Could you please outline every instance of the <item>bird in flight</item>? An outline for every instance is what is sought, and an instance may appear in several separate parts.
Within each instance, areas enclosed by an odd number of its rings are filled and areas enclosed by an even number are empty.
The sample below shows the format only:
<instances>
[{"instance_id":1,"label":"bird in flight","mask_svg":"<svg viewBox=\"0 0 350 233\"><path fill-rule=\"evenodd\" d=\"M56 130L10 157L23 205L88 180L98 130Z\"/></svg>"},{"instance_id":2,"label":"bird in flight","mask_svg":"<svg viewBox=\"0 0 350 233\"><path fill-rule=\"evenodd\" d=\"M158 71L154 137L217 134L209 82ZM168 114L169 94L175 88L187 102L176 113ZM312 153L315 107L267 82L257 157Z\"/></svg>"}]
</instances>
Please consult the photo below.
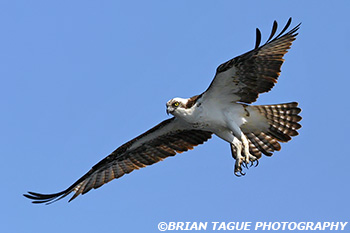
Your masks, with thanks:
<instances>
[{"instance_id":1,"label":"bird in flight","mask_svg":"<svg viewBox=\"0 0 350 233\"><path fill-rule=\"evenodd\" d=\"M69 202L78 196L131 172L137 169L153 164L166 158L192 149L196 146L205 142L214 134L228 143L235 162L234 173L238 176L244 175L243 168L257 164L263 153L270 157L273 152L281 149L280 142L286 142L298 134L297 130L302 126L298 123L302 118L298 115L301 111L297 102L269 105L247 105L256 101L259 94L270 91L278 79L284 59L283 58L298 34L299 24L287 32L291 22L290 18L279 34L275 36L278 22L274 21L271 33L266 42L260 46L261 40L260 30L256 28L256 41L254 49L230 60L218 66L215 76L208 88L203 93L186 99L182 98L173 98L166 103L166 112L174 117L165 120L141 135L122 145L95 165L84 175L68 188L60 192L52 194L44 194L29 192L23 196L33 200L33 203L44 203L49 204L61 199L74 192Z\"/></svg>"}]
</instances>

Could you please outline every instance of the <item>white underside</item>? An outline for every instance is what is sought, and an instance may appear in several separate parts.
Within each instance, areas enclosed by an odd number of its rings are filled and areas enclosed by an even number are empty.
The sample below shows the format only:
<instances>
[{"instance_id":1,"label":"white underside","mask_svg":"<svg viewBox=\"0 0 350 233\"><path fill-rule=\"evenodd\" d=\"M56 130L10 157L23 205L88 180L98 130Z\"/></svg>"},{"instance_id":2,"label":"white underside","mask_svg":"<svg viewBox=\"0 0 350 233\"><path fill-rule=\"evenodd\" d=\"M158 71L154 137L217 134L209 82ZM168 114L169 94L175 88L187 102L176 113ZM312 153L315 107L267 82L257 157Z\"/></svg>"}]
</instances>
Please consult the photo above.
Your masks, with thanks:
<instances>
[{"instance_id":1,"label":"white underside","mask_svg":"<svg viewBox=\"0 0 350 233\"><path fill-rule=\"evenodd\" d=\"M235 173L242 173L241 167L242 163L248 164L258 159L250 154L249 149L249 142L245 134L251 132L266 132L269 125L265 117L263 116L253 107L232 102L226 102L217 98L214 102L213 98L209 98L209 100L199 100L191 109L180 108L176 109L172 114L179 119L181 119L186 122L194 128L213 132L217 136L228 142L235 148L235 152L233 155L236 160Z\"/></svg>"},{"instance_id":2,"label":"white underside","mask_svg":"<svg viewBox=\"0 0 350 233\"><path fill-rule=\"evenodd\" d=\"M189 109L180 108L173 112L174 116L185 121L190 124L193 128L211 131L219 137L230 143L234 143L234 138L238 138L241 141L245 140L244 132L258 132L265 131L269 126L269 125L265 117L261 115L258 111L251 107L236 103L220 101L213 101L212 100L200 102L200 106L195 105Z\"/></svg>"}]
</instances>

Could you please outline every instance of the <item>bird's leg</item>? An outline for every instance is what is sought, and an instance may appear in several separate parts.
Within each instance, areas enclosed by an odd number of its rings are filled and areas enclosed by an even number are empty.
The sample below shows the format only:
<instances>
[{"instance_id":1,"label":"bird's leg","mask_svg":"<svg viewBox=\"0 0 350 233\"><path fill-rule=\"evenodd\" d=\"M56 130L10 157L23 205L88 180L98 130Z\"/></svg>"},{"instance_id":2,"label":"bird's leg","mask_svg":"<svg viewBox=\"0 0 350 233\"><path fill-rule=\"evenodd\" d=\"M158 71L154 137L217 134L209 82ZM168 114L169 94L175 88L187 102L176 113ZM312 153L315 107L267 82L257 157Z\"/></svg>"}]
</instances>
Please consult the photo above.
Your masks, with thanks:
<instances>
[{"instance_id":1,"label":"bird's leg","mask_svg":"<svg viewBox=\"0 0 350 233\"><path fill-rule=\"evenodd\" d=\"M240 140L238 138L234 137L232 142L230 143L232 155L235 160L236 160L235 164L234 173L236 176L243 176L246 174L242 172L242 165L244 161L245 158L242 155L242 144Z\"/></svg>"},{"instance_id":2,"label":"bird's leg","mask_svg":"<svg viewBox=\"0 0 350 233\"><path fill-rule=\"evenodd\" d=\"M244 155L244 161L246 165L250 164L250 162L255 163L253 162L257 160L257 158L256 157L250 154L249 149L249 143L247 138L243 133L242 131L241 134L241 140L243 145L244 153L245 157Z\"/></svg>"},{"instance_id":3,"label":"bird's leg","mask_svg":"<svg viewBox=\"0 0 350 233\"><path fill-rule=\"evenodd\" d=\"M245 138L246 145L245 146L244 141L239 138L235 136L233 132L228 130L225 130L221 131L217 131L215 134L226 141L230 143L231 150L232 156L236 161L235 160L234 174L237 176L242 176L246 174L242 172L242 165L248 165L252 160L252 162L256 160L256 157L255 157L249 153L249 144L247 139Z\"/></svg>"},{"instance_id":4,"label":"bird's leg","mask_svg":"<svg viewBox=\"0 0 350 233\"><path fill-rule=\"evenodd\" d=\"M239 143L233 141L232 144L237 148L238 143L240 146L241 153L239 153L242 158L239 158L238 156L237 160L241 165L243 161L246 164L244 165L249 165L251 161L253 163L257 158L249 153L249 143L247 138L244 134L240 128L234 121L230 120L227 121L228 125L228 126L232 132L233 136L234 136L235 140L239 141ZM240 154L243 153L243 156ZM242 161L242 162L240 161L241 159Z\"/></svg>"}]
</instances>

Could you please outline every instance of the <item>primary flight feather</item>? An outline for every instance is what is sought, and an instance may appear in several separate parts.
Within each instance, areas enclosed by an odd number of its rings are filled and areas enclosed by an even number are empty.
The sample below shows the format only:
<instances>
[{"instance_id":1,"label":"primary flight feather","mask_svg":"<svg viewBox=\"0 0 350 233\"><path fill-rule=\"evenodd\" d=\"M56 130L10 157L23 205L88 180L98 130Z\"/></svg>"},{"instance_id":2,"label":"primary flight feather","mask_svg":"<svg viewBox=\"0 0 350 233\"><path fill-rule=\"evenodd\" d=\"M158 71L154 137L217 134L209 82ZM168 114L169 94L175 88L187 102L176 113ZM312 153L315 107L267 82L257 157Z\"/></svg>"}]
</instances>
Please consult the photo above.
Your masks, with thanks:
<instances>
[{"instance_id":1,"label":"primary flight feather","mask_svg":"<svg viewBox=\"0 0 350 233\"><path fill-rule=\"evenodd\" d=\"M166 112L175 116L162 122L156 126L118 148L94 166L83 176L64 191L52 194L44 194L29 192L23 196L33 199L33 203L52 203L74 192L69 201L73 200L79 195L87 192L137 169L153 164L166 158L188 150L207 141L214 134L221 138L229 143L232 155L235 160L234 173L239 176L244 175L242 168L257 163L263 154L271 156L273 152L281 149L280 142L286 142L298 134L297 130L302 126L298 122L302 119L298 114L301 110L296 102L271 105L247 105L257 100L259 94L270 91L278 79L284 56L296 37L300 24L286 32L291 23L291 17L285 26L276 37L277 24L274 20L272 31L266 43L260 46L261 36L259 29L257 29L256 43L254 49L240 56L234 58L220 65L212 82L205 92L187 99L175 98L168 101Z\"/></svg>"}]
</instances>

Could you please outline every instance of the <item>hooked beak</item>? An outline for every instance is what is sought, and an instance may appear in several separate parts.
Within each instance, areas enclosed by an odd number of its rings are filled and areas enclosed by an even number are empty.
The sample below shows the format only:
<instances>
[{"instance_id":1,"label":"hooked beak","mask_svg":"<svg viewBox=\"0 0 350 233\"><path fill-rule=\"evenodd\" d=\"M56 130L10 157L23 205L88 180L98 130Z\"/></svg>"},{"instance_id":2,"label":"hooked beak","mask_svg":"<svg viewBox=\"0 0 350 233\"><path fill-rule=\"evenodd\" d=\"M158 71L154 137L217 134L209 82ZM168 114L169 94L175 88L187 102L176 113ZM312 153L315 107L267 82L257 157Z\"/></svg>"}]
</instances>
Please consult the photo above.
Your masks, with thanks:
<instances>
[{"instance_id":1,"label":"hooked beak","mask_svg":"<svg viewBox=\"0 0 350 233\"><path fill-rule=\"evenodd\" d=\"M166 105L166 112L168 116L170 112L168 108L169 108L168 103Z\"/></svg>"},{"instance_id":2,"label":"hooked beak","mask_svg":"<svg viewBox=\"0 0 350 233\"><path fill-rule=\"evenodd\" d=\"M167 115L171 114L175 111L174 110L171 106L167 106L166 111Z\"/></svg>"}]
</instances>

